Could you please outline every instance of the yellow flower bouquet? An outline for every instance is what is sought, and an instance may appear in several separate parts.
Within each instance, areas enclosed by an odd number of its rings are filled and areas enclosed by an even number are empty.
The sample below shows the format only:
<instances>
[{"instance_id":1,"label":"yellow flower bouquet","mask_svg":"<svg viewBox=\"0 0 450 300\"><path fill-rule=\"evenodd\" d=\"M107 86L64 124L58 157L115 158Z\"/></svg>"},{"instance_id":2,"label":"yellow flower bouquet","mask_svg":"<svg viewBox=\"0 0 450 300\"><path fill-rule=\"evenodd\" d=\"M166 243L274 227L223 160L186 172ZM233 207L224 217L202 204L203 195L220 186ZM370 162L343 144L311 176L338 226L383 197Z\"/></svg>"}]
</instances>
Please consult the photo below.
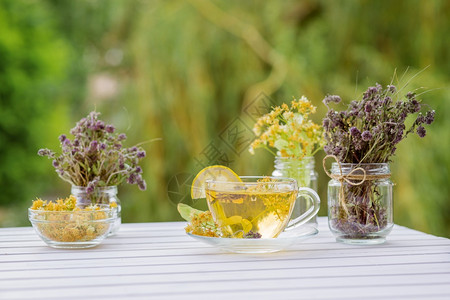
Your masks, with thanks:
<instances>
[{"instance_id":1,"label":"yellow flower bouquet","mask_svg":"<svg viewBox=\"0 0 450 300\"><path fill-rule=\"evenodd\" d=\"M280 106L274 107L270 113L266 114L259 118L254 126L253 131L257 137L250 146L249 152L254 154L254 149L259 148L264 148L274 155L279 155L282 157L287 157L301 159L306 156L312 156L323 147L324 143L323 136L323 128L319 125L309 120L309 115L315 113L316 109L306 97L302 96L299 100L292 100L290 108L285 102ZM276 149L277 153L272 150Z\"/></svg>"},{"instance_id":2,"label":"yellow flower bouquet","mask_svg":"<svg viewBox=\"0 0 450 300\"><path fill-rule=\"evenodd\" d=\"M290 106L285 103L280 106L273 107L272 111L258 119L253 129L254 132L257 137L250 146L249 152L253 154L256 148L264 148L275 156L275 171L271 174L275 176L295 178L300 186L316 189L317 182L313 165L314 163L313 155L319 151L324 146L323 131L322 126L316 124L309 119L310 114L315 113L316 109L307 98L303 96L298 100L293 100Z\"/></svg>"}]
</instances>

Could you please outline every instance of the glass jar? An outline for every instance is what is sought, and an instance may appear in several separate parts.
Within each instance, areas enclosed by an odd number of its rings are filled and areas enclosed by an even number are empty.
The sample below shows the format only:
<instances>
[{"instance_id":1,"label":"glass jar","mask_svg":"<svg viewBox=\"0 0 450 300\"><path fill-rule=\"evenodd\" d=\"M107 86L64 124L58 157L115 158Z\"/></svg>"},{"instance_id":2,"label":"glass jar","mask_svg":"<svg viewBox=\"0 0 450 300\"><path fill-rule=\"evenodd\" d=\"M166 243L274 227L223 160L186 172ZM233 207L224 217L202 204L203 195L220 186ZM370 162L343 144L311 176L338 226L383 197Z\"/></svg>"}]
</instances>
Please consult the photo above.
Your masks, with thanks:
<instances>
[{"instance_id":1,"label":"glass jar","mask_svg":"<svg viewBox=\"0 0 450 300\"><path fill-rule=\"evenodd\" d=\"M275 177L286 177L296 179L299 187L307 187L312 189L317 192L317 186L318 174L315 170L315 164L314 157L304 157L302 159L278 156L275 157L274 165L275 169L271 175ZM310 209L310 201L303 201L297 200L292 214L292 218L295 218L301 215ZM311 225L316 228L318 227L317 219L317 215L310 220L305 224Z\"/></svg>"},{"instance_id":2,"label":"glass jar","mask_svg":"<svg viewBox=\"0 0 450 300\"><path fill-rule=\"evenodd\" d=\"M109 235L110 236L114 234L119 230L121 223L121 206L120 201L117 196L118 191L117 186L98 187L94 189L94 192L90 194L87 193L86 187L76 186L72 186L71 191L72 195L76 197L77 201L77 205L82 207L87 206L91 204L106 204L111 205L113 202L113 213L114 223L110 230Z\"/></svg>"},{"instance_id":3,"label":"glass jar","mask_svg":"<svg viewBox=\"0 0 450 300\"><path fill-rule=\"evenodd\" d=\"M328 223L331 231L339 242L354 244L379 244L385 242L386 237L392 229L393 225L393 205L392 190L393 184L390 179L390 169L388 163L373 163L363 164L339 163L335 162L332 165L330 176L333 178L329 181L328 188Z\"/></svg>"}]
</instances>

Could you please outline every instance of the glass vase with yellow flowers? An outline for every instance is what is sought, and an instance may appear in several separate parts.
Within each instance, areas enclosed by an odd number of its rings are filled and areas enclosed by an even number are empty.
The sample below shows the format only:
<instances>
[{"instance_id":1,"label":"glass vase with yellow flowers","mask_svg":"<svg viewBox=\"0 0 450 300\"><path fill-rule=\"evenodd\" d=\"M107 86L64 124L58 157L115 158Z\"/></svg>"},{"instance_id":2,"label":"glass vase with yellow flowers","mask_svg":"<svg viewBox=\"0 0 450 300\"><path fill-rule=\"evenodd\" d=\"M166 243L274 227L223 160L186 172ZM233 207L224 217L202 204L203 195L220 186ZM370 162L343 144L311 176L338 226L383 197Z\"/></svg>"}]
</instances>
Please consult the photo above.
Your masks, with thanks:
<instances>
[{"instance_id":1,"label":"glass vase with yellow flowers","mask_svg":"<svg viewBox=\"0 0 450 300\"><path fill-rule=\"evenodd\" d=\"M249 150L253 155L256 148L262 148L274 155L274 170L271 176L282 177L287 177L296 179L299 187L308 187L317 191L317 181L318 177L314 167L314 156L324 145L323 132L323 128L309 119L310 115L316 112L316 107L303 95L300 99L291 101L290 105L284 103L280 106L273 107L271 111L258 119L253 128L256 138L250 146ZM298 201L294 209L293 217L300 215L310 208L304 207L300 204L306 201ZM309 223L317 224L317 220L314 217Z\"/></svg>"}]
</instances>

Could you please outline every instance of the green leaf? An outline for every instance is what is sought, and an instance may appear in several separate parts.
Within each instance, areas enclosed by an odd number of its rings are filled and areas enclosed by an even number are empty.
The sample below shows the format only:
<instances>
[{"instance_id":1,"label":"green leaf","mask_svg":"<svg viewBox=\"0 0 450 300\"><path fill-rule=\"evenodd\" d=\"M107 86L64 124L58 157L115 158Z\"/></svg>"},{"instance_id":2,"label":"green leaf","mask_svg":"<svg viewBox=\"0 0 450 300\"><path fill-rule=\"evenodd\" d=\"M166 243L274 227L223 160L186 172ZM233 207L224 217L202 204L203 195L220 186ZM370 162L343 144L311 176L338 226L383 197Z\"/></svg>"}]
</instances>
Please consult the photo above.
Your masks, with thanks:
<instances>
[{"instance_id":1,"label":"green leaf","mask_svg":"<svg viewBox=\"0 0 450 300\"><path fill-rule=\"evenodd\" d=\"M199 214L203 212L203 211L198 210L191 207L185 204L181 203L179 203L177 207L178 211L180 214L182 218L189 222L191 221L192 217Z\"/></svg>"},{"instance_id":2,"label":"green leaf","mask_svg":"<svg viewBox=\"0 0 450 300\"><path fill-rule=\"evenodd\" d=\"M93 174L96 176L98 175L98 169L96 165L94 164L92 167Z\"/></svg>"}]
</instances>

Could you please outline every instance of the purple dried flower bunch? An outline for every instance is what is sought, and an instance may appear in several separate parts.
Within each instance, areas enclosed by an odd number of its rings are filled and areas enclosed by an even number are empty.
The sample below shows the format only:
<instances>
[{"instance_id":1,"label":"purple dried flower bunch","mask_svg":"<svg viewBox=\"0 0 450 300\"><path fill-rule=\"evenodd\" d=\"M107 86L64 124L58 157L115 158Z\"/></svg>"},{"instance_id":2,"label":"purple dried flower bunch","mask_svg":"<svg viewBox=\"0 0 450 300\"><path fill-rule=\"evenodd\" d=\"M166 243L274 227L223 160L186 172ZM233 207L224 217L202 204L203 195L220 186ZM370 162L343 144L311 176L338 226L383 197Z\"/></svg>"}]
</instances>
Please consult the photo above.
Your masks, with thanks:
<instances>
[{"instance_id":1,"label":"purple dried flower bunch","mask_svg":"<svg viewBox=\"0 0 450 300\"><path fill-rule=\"evenodd\" d=\"M330 108L328 104L341 102L341 97L334 95L329 95L322 101L328 108L327 114L323 121L323 125L325 132L326 145L324 149L327 154L337 156L340 162L353 163L382 163L389 162L391 157L396 152L396 145L414 131L422 138L427 134L423 125L429 125L434 121L435 111L431 110L421 113L422 105L414 92L408 92L403 99L393 100L400 97L395 85L388 85L385 89L379 84L369 88L363 94L362 100L351 102L347 110L337 111ZM409 115L416 115L416 119L410 127L406 129L405 121Z\"/></svg>"},{"instance_id":2,"label":"purple dried flower bunch","mask_svg":"<svg viewBox=\"0 0 450 300\"><path fill-rule=\"evenodd\" d=\"M52 163L59 177L75 186L87 187L87 194L93 193L96 187L114 186L121 184L124 180L129 184L136 184L142 190L146 190L146 183L142 176L142 169L138 164L146 155L145 151L138 145L128 148L123 147L122 142L126 140L127 136L123 133L117 134L114 125L107 125L102 121L98 119L100 113L93 111L87 117L80 120L70 132L74 137L72 141L64 134L59 137L61 148L60 155L49 149L40 149L37 155L46 156L54 161Z\"/></svg>"},{"instance_id":3,"label":"purple dried flower bunch","mask_svg":"<svg viewBox=\"0 0 450 300\"><path fill-rule=\"evenodd\" d=\"M415 93L409 92L401 99L395 86L389 85L384 88L379 84L366 90L361 100L351 102L347 109L339 112L329 107L330 103L341 103L341 98L335 95L327 96L323 101L328 108L327 114L323 121L324 135L326 142L324 149L327 154L336 156L340 163L348 163L354 168L361 168L366 171L366 175L370 174L371 164L385 163L390 162L396 150L396 145L410 134L416 132L421 138L427 134L424 125L429 125L434 121L435 111L431 110L421 113L422 105ZM341 193L339 193L339 201L329 202L329 212L331 226L351 238L369 238L368 235L381 231L388 226L388 217L389 213L387 203L389 195L385 194L379 186L381 181L364 177L361 183L351 184L341 180ZM416 116L414 120L407 130L405 122L409 116Z\"/></svg>"}]
</instances>

